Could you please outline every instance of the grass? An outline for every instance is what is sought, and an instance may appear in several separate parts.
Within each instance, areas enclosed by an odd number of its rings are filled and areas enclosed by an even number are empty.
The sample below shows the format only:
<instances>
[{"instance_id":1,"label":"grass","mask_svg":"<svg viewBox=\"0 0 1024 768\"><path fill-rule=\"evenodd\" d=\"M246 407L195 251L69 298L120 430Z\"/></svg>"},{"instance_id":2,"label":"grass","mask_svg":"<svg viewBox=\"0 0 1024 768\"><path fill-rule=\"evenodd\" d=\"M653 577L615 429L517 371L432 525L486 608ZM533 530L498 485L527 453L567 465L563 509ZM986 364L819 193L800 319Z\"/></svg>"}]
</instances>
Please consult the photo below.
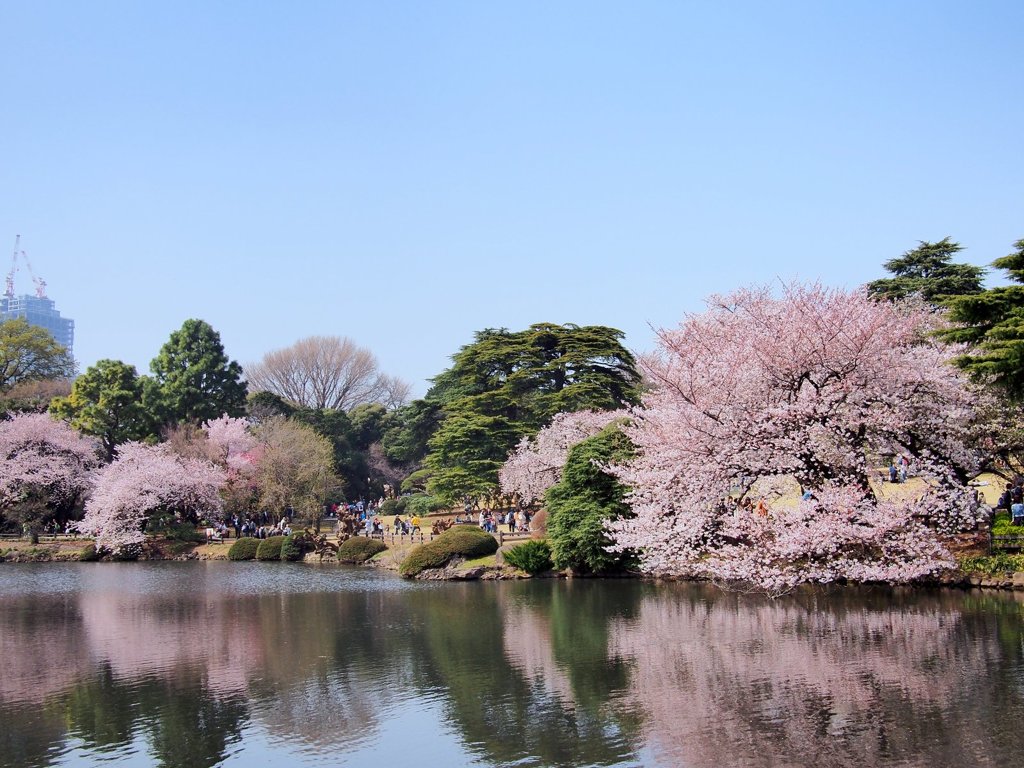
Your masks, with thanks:
<instances>
[{"instance_id":1,"label":"grass","mask_svg":"<svg viewBox=\"0 0 1024 768\"><path fill-rule=\"evenodd\" d=\"M464 561L457 567L460 569L466 569L478 567L495 566L497 565L495 554L491 554Z\"/></svg>"},{"instance_id":2,"label":"grass","mask_svg":"<svg viewBox=\"0 0 1024 768\"><path fill-rule=\"evenodd\" d=\"M991 555L962 557L958 561L960 569L966 573L994 576L1017 572L1024 572L1024 554L995 553Z\"/></svg>"}]
</instances>

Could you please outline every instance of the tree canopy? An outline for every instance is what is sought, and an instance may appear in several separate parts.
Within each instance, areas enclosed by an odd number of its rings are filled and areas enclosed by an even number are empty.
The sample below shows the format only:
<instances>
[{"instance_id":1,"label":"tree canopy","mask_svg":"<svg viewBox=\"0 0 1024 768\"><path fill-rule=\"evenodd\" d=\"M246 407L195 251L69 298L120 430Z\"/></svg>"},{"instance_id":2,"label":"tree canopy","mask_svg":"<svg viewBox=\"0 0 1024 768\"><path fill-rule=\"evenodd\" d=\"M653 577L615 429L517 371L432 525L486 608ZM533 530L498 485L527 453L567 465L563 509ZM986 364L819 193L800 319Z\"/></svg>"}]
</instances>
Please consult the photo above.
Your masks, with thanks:
<instances>
[{"instance_id":1,"label":"tree canopy","mask_svg":"<svg viewBox=\"0 0 1024 768\"><path fill-rule=\"evenodd\" d=\"M43 379L60 379L73 377L75 370L75 363L65 347L59 344L46 329L29 323L24 317L0 322L0 393L6 392L19 383Z\"/></svg>"},{"instance_id":2,"label":"tree canopy","mask_svg":"<svg viewBox=\"0 0 1024 768\"><path fill-rule=\"evenodd\" d=\"M504 329L487 329L476 333L474 342L463 347L453 357L453 365L436 378L426 400L440 403L445 416L429 442L428 465L432 471L429 491L449 500L492 490L497 486L497 472L522 436L534 434L558 413L585 410L611 410L637 402L640 380L633 355L621 345L622 332L603 326L556 325L544 322L515 333Z\"/></svg>"},{"instance_id":3,"label":"tree canopy","mask_svg":"<svg viewBox=\"0 0 1024 768\"><path fill-rule=\"evenodd\" d=\"M949 565L951 559L935 534L974 528L978 513L968 481L978 467L969 432L980 395L949 362L955 353L933 335L937 314L918 304L880 302L862 294L794 284L777 297L768 289L750 289L710 300L707 313L687 317L678 329L660 331L660 354L645 361L651 386L633 423L623 428L637 448L637 458L615 471L620 480L632 489L628 499L637 517L613 523L616 545L640 550L647 570L747 581L773 591L804 581L861 580L905 581ZM880 455L909 456L916 474L928 480L919 493L894 499L877 497L872 481ZM806 499L771 507L772 495L795 480ZM747 494L769 497L759 514L735 506Z\"/></svg>"},{"instance_id":4,"label":"tree canopy","mask_svg":"<svg viewBox=\"0 0 1024 768\"><path fill-rule=\"evenodd\" d=\"M958 297L950 303L949 319L958 325L943 334L948 340L972 344L977 350L959 358L956 363L978 378L995 385L1016 401L1024 400L1024 238L1015 242L1013 252L992 262L993 267L1003 270L1014 284Z\"/></svg>"},{"instance_id":5,"label":"tree canopy","mask_svg":"<svg viewBox=\"0 0 1024 768\"><path fill-rule=\"evenodd\" d=\"M377 402L397 408L408 398L409 385L399 379L381 374L375 354L347 338L336 336L311 336L300 340L288 347L267 353L261 361L246 367L246 377L254 389L269 391L300 407L321 410L326 409L347 411L358 405Z\"/></svg>"},{"instance_id":6,"label":"tree canopy","mask_svg":"<svg viewBox=\"0 0 1024 768\"><path fill-rule=\"evenodd\" d=\"M965 263L953 263L952 258L964 248L947 237L935 243L920 241L917 248L907 251L901 256L885 262L884 267L893 277L880 279L870 282L867 287L869 294L877 298L896 300L918 293L929 303L941 303L955 297L983 292L982 280L985 268Z\"/></svg>"},{"instance_id":7,"label":"tree canopy","mask_svg":"<svg viewBox=\"0 0 1024 768\"><path fill-rule=\"evenodd\" d=\"M106 359L98 361L75 380L69 396L54 399L50 407L50 412L82 433L99 438L108 462L114 458L117 446L123 442L143 440L153 434L156 426L151 412L146 403L144 383L137 373L135 367L119 361Z\"/></svg>"},{"instance_id":8,"label":"tree canopy","mask_svg":"<svg viewBox=\"0 0 1024 768\"><path fill-rule=\"evenodd\" d=\"M203 320L188 319L178 331L173 332L150 366L159 390L161 408L165 420L172 422L186 422L198 423L217 418L224 414L236 417L245 414L247 389L242 377L242 367L236 362L228 359L218 333Z\"/></svg>"}]
</instances>

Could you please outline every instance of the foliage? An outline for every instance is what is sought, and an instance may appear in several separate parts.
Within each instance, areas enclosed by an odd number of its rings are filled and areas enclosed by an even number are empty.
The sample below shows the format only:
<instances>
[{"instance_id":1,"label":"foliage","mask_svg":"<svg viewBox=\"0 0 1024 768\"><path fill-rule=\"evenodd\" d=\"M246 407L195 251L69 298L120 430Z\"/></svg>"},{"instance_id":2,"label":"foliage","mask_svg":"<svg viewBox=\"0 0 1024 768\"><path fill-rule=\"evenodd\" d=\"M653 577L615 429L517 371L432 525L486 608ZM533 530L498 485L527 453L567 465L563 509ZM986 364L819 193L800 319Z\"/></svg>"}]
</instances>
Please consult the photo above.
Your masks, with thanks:
<instances>
[{"instance_id":1,"label":"foliage","mask_svg":"<svg viewBox=\"0 0 1024 768\"><path fill-rule=\"evenodd\" d=\"M74 381L70 395L55 399L50 406L50 412L82 433L99 438L107 461L112 461L116 453L116 447L123 442L142 440L155 434L154 416L144 404L144 385L134 367L120 361L105 359L90 367Z\"/></svg>"},{"instance_id":2,"label":"foliage","mask_svg":"<svg viewBox=\"0 0 1024 768\"><path fill-rule=\"evenodd\" d=\"M173 423L184 422L199 423L225 415L239 417L246 412L246 385L242 378L242 370L238 362L230 361L225 353L218 333L203 320L188 319L178 331L173 332L150 365L159 393L160 406L164 419Z\"/></svg>"},{"instance_id":3,"label":"foliage","mask_svg":"<svg viewBox=\"0 0 1024 768\"><path fill-rule=\"evenodd\" d=\"M982 293L982 280L986 269L974 265L952 263L953 256L964 248L947 237L936 243L920 241L918 247L904 253L901 257L887 261L883 267L895 277L872 281L866 286L870 296L892 300L903 299L916 294L931 303L943 303L954 297Z\"/></svg>"},{"instance_id":4,"label":"foliage","mask_svg":"<svg viewBox=\"0 0 1024 768\"><path fill-rule=\"evenodd\" d=\"M410 515L423 517L430 514L447 510L448 506L446 502L436 497L427 495L415 495L408 498L407 510Z\"/></svg>"},{"instance_id":5,"label":"foliage","mask_svg":"<svg viewBox=\"0 0 1024 768\"><path fill-rule=\"evenodd\" d=\"M379 514L383 517L387 517L404 514L406 510L408 502L408 497L401 497L396 499L386 499L381 505L379 509Z\"/></svg>"},{"instance_id":6,"label":"foliage","mask_svg":"<svg viewBox=\"0 0 1024 768\"><path fill-rule=\"evenodd\" d=\"M35 380L52 379L64 379L72 377L75 371L75 364L66 348L59 344L46 329L29 323L25 318L16 318L0 322L0 392L6 392L19 383Z\"/></svg>"},{"instance_id":7,"label":"foliage","mask_svg":"<svg viewBox=\"0 0 1024 768\"><path fill-rule=\"evenodd\" d=\"M560 481L563 467L570 449L579 442L596 434L607 426L612 420L626 416L624 411L581 411L573 413L556 414L549 425L545 427L534 437L524 437L499 471L499 480L502 492L515 495L526 504L542 500L547 489Z\"/></svg>"},{"instance_id":8,"label":"foliage","mask_svg":"<svg viewBox=\"0 0 1024 768\"><path fill-rule=\"evenodd\" d=\"M355 536L348 539L339 546L337 556L338 560L343 563L354 564L361 564L380 552L384 551L387 547L382 540L359 536Z\"/></svg>"},{"instance_id":9,"label":"foliage","mask_svg":"<svg viewBox=\"0 0 1024 768\"><path fill-rule=\"evenodd\" d=\"M308 426L278 417L266 421L256 428L258 460L256 467L256 479L263 507L281 510L289 504L312 519L319 519L326 496L339 485L339 481L334 472L334 456L331 442Z\"/></svg>"},{"instance_id":10,"label":"foliage","mask_svg":"<svg viewBox=\"0 0 1024 768\"><path fill-rule=\"evenodd\" d=\"M360 404L386 402L395 406L403 404L408 395L409 385L401 380L381 374L374 354L346 337L330 336L311 336L298 341L289 347L267 353L259 363L247 365L246 377L254 388L271 392L300 407L322 410L326 409L346 411Z\"/></svg>"},{"instance_id":11,"label":"foliage","mask_svg":"<svg viewBox=\"0 0 1024 768\"><path fill-rule=\"evenodd\" d=\"M276 561L281 559L282 549L285 538L284 536L272 536L260 541L256 554L256 560L261 561Z\"/></svg>"},{"instance_id":12,"label":"foliage","mask_svg":"<svg viewBox=\"0 0 1024 768\"><path fill-rule=\"evenodd\" d=\"M258 548L261 542L259 539L252 537L243 537L235 541L228 550L228 559L234 561L248 561L256 558Z\"/></svg>"},{"instance_id":13,"label":"foliage","mask_svg":"<svg viewBox=\"0 0 1024 768\"><path fill-rule=\"evenodd\" d=\"M988 576L996 576L1019 572L1024 572L1024 554L995 553L990 555L962 557L958 559L958 565L961 571L970 574L980 574Z\"/></svg>"},{"instance_id":14,"label":"foliage","mask_svg":"<svg viewBox=\"0 0 1024 768\"><path fill-rule=\"evenodd\" d=\"M92 487L94 470L100 463L93 442L82 437L69 427L46 414L21 414L0 422L0 512L35 531L49 519L65 522L82 495Z\"/></svg>"},{"instance_id":15,"label":"foliage","mask_svg":"<svg viewBox=\"0 0 1024 768\"><path fill-rule=\"evenodd\" d=\"M157 524L147 525L147 532L162 536L172 541L195 543L202 543L206 541L205 533L197 529L196 525L192 522L172 520L162 520Z\"/></svg>"},{"instance_id":16,"label":"foliage","mask_svg":"<svg viewBox=\"0 0 1024 768\"><path fill-rule=\"evenodd\" d=\"M417 399L392 413L381 439L381 444L385 454L389 460L410 467L419 465L428 454L428 441L436 431L443 417L442 408L440 402Z\"/></svg>"},{"instance_id":17,"label":"foliage","mask_svg":"<svg viewBox=\"0 0 1024 768\"><path fill-rule=\"evenodd\" d=\"M516 545L503 553L505 562L514 567L531 574L536 574L551 570L553 566L552 555L550 546L546 540L530 540Z\"/></svg>"},{"instance_id":18,"label":"foliage","mask_svg":"<svg viewBox=\"0 0 1024 768\"><path fill-rule=\"evenodd\" d=\"M494 537L475 526L457 526L446 531L431 541L413 548L400 565L400 574L407 578L414 577L426 569L445 567L454 557L472 558L497 552L498 544Z\"/></svg>"},{"instance_id":19,"label":"foliage","mask_svg":"<svg viewBox=\"0 0 1024 768\"><path fill-rule=\"evenodd\" d=\"M1012 524L1012 518L1010 514L1006 512L997 512L994 517L990 533L994 536L1015 535L1020 535L1024 536L1024 527Z\"/></svg>"},{"instance_id":20,"label":"foliage","mask_svg":"<svg viewBox=\"0 0 1024 768\"><path fill-rule=\"evenodd\" d=\"M367 481L369 470L366 454L355 448L352 423L347 414L339 410L297 409L292 417L292 421L310 427L318 434L329 440L332 447L334 467L343 480L336 487L336 493L330 494L333 500L339 501L345 498L342 491L346 490L354 497L366 494L368 490Z\"/></svg>"},{"instance_id":21,"label":"foliage","mask_svg":"<svg viewBox=\"0 0 1024 768\"><path fill-rule=\"evenodd\" d=\"M1015 284L995 288L973 295L960 297L950 303L950 320L958 326L944 333L945 339L974 345L974 349L958 358L957 363L977 379L993 384L1018 402L1024 400L1024 238L1014 243L1014 252L993 262L992 266L1004 270Z\"/></svg>"},{"instance_id":22,"label":"foliage","mask_svg":"<svg viewBox=\"0 0 1024 768\"><path fill-rule=\"evenodd\" d=\"M148 524L158 529L174 521L194 523L221 510L219 491L225 480L224 471L207 460L180 456L164 445L152 446L130 442L119 447L117 459L99 472L94 491L86 504L86 515L77 528L81 531L96 538L97 546L117 554L128 548L140 546L145 539L144 529Z\"/></svg>"},{"instance_id":23,"label":"foliage","mask_svg":"<svg viewBox=\"0 0 1024 768\"><path fill-rule=\"evenodd\" d=\"M258 424L265 420L276 416L291 417L295 411L295 407L276 394L265 391L250 391L247 397L246 411L249 418L253 423Z\"/></svg>"},{"instance_id":24,"label":"foliage","mask_svg":"<svg viewBox=\"0 0 1024 768\"><path fill-rule=\"evenodd\" d=\"M78 557L78 561L83 562L94 562L100 560L100 555L96 548L95 544L89 544L80 551Z\"/></svg>"},{"instance_id":25,"label":"foliage","mask_svg":"<svg viewBox=\"0 0 1024 768\"><path fill-rule=\"evenodd\" d=\"M580 442L569 451L561 481L549 489L546 494L547 532L554 564L560 569L570 568L581 573L601 573L626 567L632 558L623 553L611 553L606 549L611 542L605 529L606 522L631 516L629 508L624 501L626 490L604 467L612 463L624 463L632 457L632 447L628 439L615 424L607 426L596 435Z\"/></svg>"},{"instance_id":26,"label":"foliage","mask_svg":"<svg viewBox=\"0 0 1024 768\"><path fill-rule=\"evenodd\" d=\"M496 487L498 471L521 436L534 434L557 413L584 410L613 410L637 401L640 378L632 355L621 344L622 332L601 326L538 324L519 332L491 328L477 333L473 343L463 347L453 357L453 366L437 377L426 399L442 404L445 417L429 441L428 465L434 472L427 489L451 502L465 495L485 494Z\"/></svg>"},{"instance_id":27,"label":"foliage","mask_svg":"<svg viewBox=\"0 0 1024 768\"><path fill-rule=\"evenodd\" d=\"M637 448L637 458L613 471L632 491L627 498L637 517L610 524L617 547L642 550L642 566L648 571L750 582L772 593L803 581L908 581L947 566L951 558L937 540L935 528L950 532L975 527L979 512L967 484L977 465L977 456L968 446L970 422L982 393L975 392L949 363L956 352L934 337L937 315L921 304L878 302L861 293L790 284L777 299L769 289L742 290L728 297L712 297L706 314L687 317L678 329L659 332L660 350L643 363L653 386L626 432ZM872 492L871 477L877 456L898 453L911 457L914 473L922 479L922 495L880 500ZM735 500L752 491L755 481L768 496L774 483L795 479L812 497L796 505L771 507L763 517L735 509Z\"/></svg>"},{"instance_id":28,"label":"foliage","mask_svg":"<svg viewBox=\"0 0 1024 768\"><path fill-rule=\"evenodd\" d=\"M20 382L6 391L0 399L0 414L29 413L42 413L47 411L53 399L68 396L72 388L72 382L67 379L34 379Z\"/></svg>"},{"instance_id":29,"label":"foliage","mask_svg":"<svg viewBox=\"0 0 1024 768\"><path fill-rule=\"evenodd\" d=\"M400 489L402 493L424 493L432 473L429 469L421 469L412 473L401 482Z\"/></svg>"},{"instance_id":30,"label":"foliage","mask_svg":"<svg viewBox=\"0 0 1024 768\"><path fill-rule=\"evenodd\" d=\"M303 532L299 531L291 534L285 537L281 547L280 558L283 561L299 561L312 547L312 542L308 536Z\"/></svg>"}]
</instances>

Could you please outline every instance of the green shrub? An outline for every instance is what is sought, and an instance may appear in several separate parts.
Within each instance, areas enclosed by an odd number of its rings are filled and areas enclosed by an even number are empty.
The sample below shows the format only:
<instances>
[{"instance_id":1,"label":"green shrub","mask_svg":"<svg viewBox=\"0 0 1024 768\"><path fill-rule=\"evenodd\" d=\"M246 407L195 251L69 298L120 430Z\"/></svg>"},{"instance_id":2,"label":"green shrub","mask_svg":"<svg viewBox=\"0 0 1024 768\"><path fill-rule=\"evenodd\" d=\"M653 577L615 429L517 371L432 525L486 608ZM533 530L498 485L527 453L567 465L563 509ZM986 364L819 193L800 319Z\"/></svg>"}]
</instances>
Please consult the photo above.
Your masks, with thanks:
<instances>
[{"instance_id":1,"label":"green shrub","mask_svg":"<svg viewBox=\"0 0 1024 768\"><path fill-rule=\"evenodd\" d=\"M342 543L339 547L337 555L339 562L359 565L387 548L383 541L361 536L355 536Z\"/></svg>"},{"instance_id":2,"label":"green shrub","mask_svg":"<svg viewBox=\"0 0 1024 768\"><path fill-rule=\"evenodd\" d=\"M151 533L159 536L163 536L173 541L179 541L197 543L202 543L206 541L206 537L204 532L197 529L194 524L185 522L171 522L171 523L149 529Z\"/></svg>"},{"instance_id":3,"label":"green shrub","mask_svg":"<svg viewBox=\"0 0 1024 768\"><path fill-rule=\"evenodd\" d=\"M284 561L299 561L312 547L312 543L308 535L304 532L300 531L285 537L281 548L280 559Z\"/></svg>"},{"instance_id":4,"label":"green shrub","mask_svg":"<svg viewBox=\"0 0 1024 768\"><path fill-rule=\"evenodd\" d=\"M415 547L407 556L400 566L400 573L403 577L410 578L415 576L425 569L444 567L456 556L468 559L494 553L499 547L494 537L475 526L457 526L446 531L428 543Z\"/></svg>"},{"instance_id":5,"label":"green shrub","mask_svg":"<svg viewBox=\"0 0 1024 768\"><path fill-rule=\"evenodd\" d=\"M406 508L409 514L422 517L435 512L446 510L449 506L437 497L426 495L418 495L409 498Z\"/></svg>"},{"instance_id":6,"label":"green shrub","mask_svg":"<svg viewBox=\"0 0 1024 768\"><path fill-rule=\"evenodd\" d=\"M256 560L261 561L276 561L281 559L281 551L285 536L273 536L260 541L256 553Z\"/></svg>"},{"instance_id":7,"label":"green shrub","mask_svg":"<svg viewBox=\"0 0 1024 768\"><path fill-rule=\"evenodd\" d=\"M100 560L100 555L97 550L95 544L89 544L79 552L78 560L82 562L94 562Z\"/></svg>"},{"instance_id":8,"label":"green shrub","mask_svg":"<svg viewBox=\"0 0 1024 768\"><path fill-rule=\"evenodd\" d=\"M995 536L1008 535L1024 535L1024 526L1016 525L1012 525L1012 519L1009 513L1000 511L996 513L993 521L991 534Z\"/></svg>"},{"instance_id":9,"label":"green shrub","mask_svg":"<svg viewBox=\"0 0 1024 768\"><path fill-rule=\"evenodd\" d=\"M553 566L550 547L546 540L530 540L517 545L503 553L505 561L512 566L531 574L539 573L550 570Z\"/></svg>"},{"instance_id":10,"label":"green shrub","mask_svg":"<svg viewBox=\"0 0 1024 768\"><path fill-rule=\"evenodd\" d=\"M980 556L964 557L959 560L960 569L966 573L978 573L988 576L993 576L1016 572L1024 572L1024 554L998 553L986 556Z\"/></svg>"},{"instance_id":11,"label":"green shrub","mask_svg":"<svg viewBox=\"0 0 1024 768\"><path fill-rule=\"evenodd\" d=\"M235 561L247 561L255 559L257 555L257 551L261 542L259 539L252 537L245 537L237 540L233 543L228 551L228 559Z\"/></svg>"},{"instance_id":12,"label":"green shrub","mask_svg":"<svg viewBox=\"0 0 1024 768\"><path fill-rule=\"evenodd\" d=\"M407 497L402 497L397 499L387 499L381 504L379 514L382 516L391 516L404 514L408 501Z\"/></svg>"}]
</instances>

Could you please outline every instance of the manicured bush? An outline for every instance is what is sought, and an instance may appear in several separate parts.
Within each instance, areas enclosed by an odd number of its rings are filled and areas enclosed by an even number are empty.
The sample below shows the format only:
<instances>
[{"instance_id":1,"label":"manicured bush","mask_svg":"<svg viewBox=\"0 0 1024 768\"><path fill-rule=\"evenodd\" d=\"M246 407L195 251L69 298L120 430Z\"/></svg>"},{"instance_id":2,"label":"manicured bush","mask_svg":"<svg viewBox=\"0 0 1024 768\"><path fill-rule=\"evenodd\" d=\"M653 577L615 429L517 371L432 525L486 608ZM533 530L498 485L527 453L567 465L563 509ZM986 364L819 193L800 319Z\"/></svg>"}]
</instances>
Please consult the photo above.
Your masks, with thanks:
<instances>
[{"instance_id":1,"label":"manicured bush","mask_svg":"<svg viewBox=\"0 0 1024 768\"><path fill-rule=\"evenodd\" d=\"M95 544L89 544L79 552L78 560L82 562L94 562L100 560L100 555L97 551Z\"/></svg>"},{"instance_id":2,"label":"manicured bush","mask_svg":"<svg viewBox=\"0 0 1024 768\"><path fill-rule=\"evenodd\" d=\"M397 499L388 499L383 502L380 507L379 514L383 517L405 514L408 501L407 497L402 497Z\"/></svg>"},{"instance_id":3,"label":"manicured bush","mask_svg":"<svg viewBox=\"0 0 1024 768\"><path fill-rule=\"evenodd\" d=\"M285 537L282 543L280 559L284 561L299 561L312 547L312 542L305 532L300 531Z\"/></svg>"},{"instance_id":4,"label":"manicured bush","mask_svg":"<svg viewBox=\"0 0 1024 768\"><path fill-rule=\"evenodd\" d=\"M473 558L494 553L498 547L496 539L476 526L457 526L446 531L428 543L415 547L400 565L400 573L403 577L410 578L415 576L425 569L445 567L454 557Z\"/></svg>"},{"instance_id":5,"label":"manicured bush","mask_svg":"<svg viewBox=\"0 0 1024 768\"><path fill-rule=\"evenodd\" d=\"M337 555L339 562L359 565L387 548L383 541L361 536L355 536L342 543L339 547Z\"/></svg>"},{"instance_id":6,"label":"manicured bush","mask_svg":"<svg viewBox=\"0 0 1024 768\"><path fill-rule=\"evenodd\" d=\"M276 561L281 559L281 551L285 536L273 536L260 541L256 553L256 560L261 561Z\"/></svg>"},{"instance_id":7,"label":"manicured bush","mask_svg":"<svg viewBox=\"0 0 1024 768\"><path fill-rule=\"evenodd\" d=\"M553 566L550 547L546 540L530 540L517 545L504 552L503 555L505 562L519 569L531 574L539 573L550 570Z\"/></svg>"},{"instance_id":8,"label":"manicured bush","mask_svg":"<svg viewBox=\"0 0 1024 768\"><path fill-rule=\"evenodd\" d=\"M249 561L255 559L257 555L257 551L261 542L259 539L252 537L245 537L237 540L233 543L228 551L228 559L235 561Z\"/></svg>"}]
</instances>

